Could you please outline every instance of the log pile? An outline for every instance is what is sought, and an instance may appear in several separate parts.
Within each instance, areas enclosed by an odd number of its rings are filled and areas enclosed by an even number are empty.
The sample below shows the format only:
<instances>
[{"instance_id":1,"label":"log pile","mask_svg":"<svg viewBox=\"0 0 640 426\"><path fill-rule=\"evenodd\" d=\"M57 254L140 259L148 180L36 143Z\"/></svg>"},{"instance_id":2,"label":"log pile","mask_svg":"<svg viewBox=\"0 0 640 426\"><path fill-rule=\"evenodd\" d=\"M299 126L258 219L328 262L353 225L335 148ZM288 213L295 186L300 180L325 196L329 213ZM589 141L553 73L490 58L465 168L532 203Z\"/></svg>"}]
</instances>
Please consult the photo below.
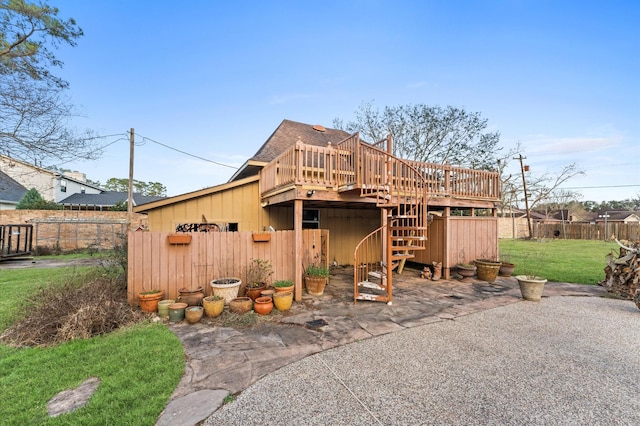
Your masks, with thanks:
<instances>
[{"instance_id":1,"label":"log pile","mask_svg":"<svg viewBox=\"0 0 640 426\"><path fill-rule=\"evenodd\" d=\"M607 264L604 269L606 276L599 284L604 287L610 292L630 300L633 298L640 286L640 241L620 241L616 240L620 247L619 254L616 258L612 252L607 257Z\"/></svg>"}]
</instances>

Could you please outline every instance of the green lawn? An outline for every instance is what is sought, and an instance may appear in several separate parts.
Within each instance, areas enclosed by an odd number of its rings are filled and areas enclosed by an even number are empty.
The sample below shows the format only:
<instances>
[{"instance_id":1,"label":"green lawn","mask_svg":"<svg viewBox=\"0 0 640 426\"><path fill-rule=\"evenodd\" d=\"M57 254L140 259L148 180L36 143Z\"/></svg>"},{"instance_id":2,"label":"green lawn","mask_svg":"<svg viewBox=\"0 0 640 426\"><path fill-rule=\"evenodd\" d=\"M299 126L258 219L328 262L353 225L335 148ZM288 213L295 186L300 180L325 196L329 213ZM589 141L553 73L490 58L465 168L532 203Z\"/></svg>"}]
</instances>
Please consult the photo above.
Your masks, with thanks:
<instances>
[{"instance_id":1,"label":"green lawn","mask_svg":"<svg viewBox=\"0 0 640 426\"><path fill-rule=\"evenodd\" d=\"M17 349L0 344L0 404L2 415L0 423L14 425L30 424L77 425L130 424L141 425L153 425L183 375L185 364L185 357L180 340L162 324L142 323L107 335L84 340L77 340L54 347ZM0 332L22 315L17 311L24 296L38 287L57 284L71 275L76 279L82 279L84 268L60 268L56 269L7 269L0 271L0 287L3 291L3 296L0 300ZM54 395L63 390L75 387L90 377L98 377L101 382L95 394L85 407L72 413L49 419L46 410L46 404Z\"/></svg>"},{"instance_id":2,"label":"green lawn","mask_svg":"<svg viewBox=\"0 0 640 426\"><path fill-rule=\"evenodd\" d=\"M585 240L522 240L500 239L499 244L500 260L512 262L516 265L514 275L526 274L542 276L550 281L589 284L596 284L605 278L604 269L606 265L605 256L611 252L618 253L618 245L614 242L609 242Z\"/></svg>"}]
</instances>

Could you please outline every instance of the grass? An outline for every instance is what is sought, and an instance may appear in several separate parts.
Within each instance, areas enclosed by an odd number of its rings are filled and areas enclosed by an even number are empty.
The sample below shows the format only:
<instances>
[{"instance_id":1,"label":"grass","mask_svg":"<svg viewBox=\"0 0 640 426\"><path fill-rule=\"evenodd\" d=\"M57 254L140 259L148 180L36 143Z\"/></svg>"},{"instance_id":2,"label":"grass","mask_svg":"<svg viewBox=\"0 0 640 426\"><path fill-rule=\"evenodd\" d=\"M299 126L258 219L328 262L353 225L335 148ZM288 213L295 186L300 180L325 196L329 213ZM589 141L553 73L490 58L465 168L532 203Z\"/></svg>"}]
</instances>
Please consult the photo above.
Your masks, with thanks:
<instances>
[{"instance_id":1,"label":"grass","mask_svg":"<svg viewBox=\"0 0 640 426\"><path fill-rule=\"evenodd\" d=\"M178 338L163 325L146 322L102 336L84 340L77 340L54 347L40 348L14 348L0 344L0 402L3 424L91 425L118 424L154 425L160 413L168 401L184 372L185 358L181 343ZM59 268L55 269L6 269L1 271L0 282L4 297L0 301L0 332L21 315L16 311L25 295L37 288L46 285L57 285L70 276L81 278L84 268ZM90 377L99 377L100 384L96 392L86 406L74 412L49 419L46 410L46 403L58 392L75 387Z\"/></svg>"},{"instance_id":2,"label":"grass","mask_svg":"<svg viewBox=\"0 0 640 426\"><path fill-rule=\"evenodd\" d=\"M618 254L618 245L614 242L583 240L519 240L501 239L499 245L500 259L516 264L513 275L535 275L543 277L550 281L587 284L594 285L605 278L604 269L606 265L605 256L613 251Z\"/></svg>"}]
</instances>

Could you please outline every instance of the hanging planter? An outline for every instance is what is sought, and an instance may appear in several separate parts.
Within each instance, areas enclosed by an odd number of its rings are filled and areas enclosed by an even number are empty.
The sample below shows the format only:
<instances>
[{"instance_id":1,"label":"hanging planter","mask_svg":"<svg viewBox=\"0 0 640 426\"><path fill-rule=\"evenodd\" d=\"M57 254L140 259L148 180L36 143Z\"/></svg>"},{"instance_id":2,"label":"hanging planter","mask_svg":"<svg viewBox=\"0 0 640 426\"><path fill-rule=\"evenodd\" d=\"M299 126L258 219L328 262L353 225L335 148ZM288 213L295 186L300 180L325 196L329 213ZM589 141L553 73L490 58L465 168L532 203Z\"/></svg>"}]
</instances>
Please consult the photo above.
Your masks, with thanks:
<instances>
[{"instance_id":1,"label":"hanging planter","mask_svg":"<svg viewBox=\"0 0 640 426\"><path fill-rule=\"evenodd\" d=\"M190 244L192 238L191 234L168 234L167 239L168 243L174 245L178 245L180 244L185 245Z\"/></svg>"},{"instance_id":2,"label":"hanging planter","mask_svg":"<svg viewBox=\"0 0 640 426\"><path fill-rule=\"evenodd\" d=\"M252 235L254 243L255 242L266 242L270 241L271 235L271 233L253 233Z\"/></svg>"}]
</instances>

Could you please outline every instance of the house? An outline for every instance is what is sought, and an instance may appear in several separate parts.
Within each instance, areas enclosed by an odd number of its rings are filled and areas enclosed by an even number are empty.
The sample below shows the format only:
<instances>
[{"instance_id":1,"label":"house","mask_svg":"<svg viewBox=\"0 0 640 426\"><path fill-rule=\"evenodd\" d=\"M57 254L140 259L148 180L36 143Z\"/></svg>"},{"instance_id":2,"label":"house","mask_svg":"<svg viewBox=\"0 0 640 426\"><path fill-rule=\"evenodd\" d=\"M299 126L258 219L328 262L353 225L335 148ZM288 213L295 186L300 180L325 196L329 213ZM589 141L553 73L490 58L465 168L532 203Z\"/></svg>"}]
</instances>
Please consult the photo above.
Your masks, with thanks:
<instances>
[{"instance_id":1,"label":"house","mask_svg":"<svg viewBox=\"0 0 640 426\"><path fill-rule=\"evenodd\" d=\"M496 211L499 200L499 180L497 172L459 168L448 165L403 160L393 156L391 137L373 144L361 141L358 133L350 135L340 130L284 120L252 157L224 184L137 206L133 211L148 214L149 231L168 232L196 228L213 222L222 229L232 231L294 230L297 236L305 228L329 229L328 262L354 266L354 300L392 301L392 270L401 271L406 259L425 264L441 263L446 278L456 262L468 262L475 258L497 258L498 233ZM302 249L301 238L296 238L295 261L296 300L300 297L303 264L309 264Z\"/></svg>"},{"instance_id":2,"label":"house","mask_svg":"<svg viewBox=\"0 0 640 426\"><path fill-rule=\"evenodd\" d=\"M616 223L635 224L640 223L640 213L631 211L601 211L593 214L593 222L597 223Z\"/></svg>"},{"instance_id":3,"label":"house","mask_svg":"<svg viewBox=\"0 0 640 426\"><path fill-rule=\"evenodd\" d=\"M69 172L61 173L53 171L11 158L0 154L0 171L22 186L27 189L35 188L42 196L45 200L50 201L58 202L72 194L79 193L98 194L104 190L93 184L87 182L86 177L83 173L75 172ZM2 199L4 189L0 186L0 199Z\"/></svg>"},{"instance_id":4,"label":"house","mask_svg":"<svg viewBox=\"0 0 640 426\"><path fill-rule=\"evenodd\" d=\"M84 210L103 211L108 210L119 203L124 202L126 203L128 199L128 192L107 191L103 191L97 194L79 193L73 194L59 202L63 207L64 210ZM132 196L134 206L159 200L165 198L160 196L147 196L137 193L133 193Z\"/></svg>"},{"instance_id":5,"label":"house","mask_svg":"<svg viewBox=\"0 0 640 426\"><path fill-rule=\"evenodd\" d=\"M0 171L0 210L13 210L25 194L27 192L27 188L22 185L6 174Z\"/></svg>"}]
</instances>

